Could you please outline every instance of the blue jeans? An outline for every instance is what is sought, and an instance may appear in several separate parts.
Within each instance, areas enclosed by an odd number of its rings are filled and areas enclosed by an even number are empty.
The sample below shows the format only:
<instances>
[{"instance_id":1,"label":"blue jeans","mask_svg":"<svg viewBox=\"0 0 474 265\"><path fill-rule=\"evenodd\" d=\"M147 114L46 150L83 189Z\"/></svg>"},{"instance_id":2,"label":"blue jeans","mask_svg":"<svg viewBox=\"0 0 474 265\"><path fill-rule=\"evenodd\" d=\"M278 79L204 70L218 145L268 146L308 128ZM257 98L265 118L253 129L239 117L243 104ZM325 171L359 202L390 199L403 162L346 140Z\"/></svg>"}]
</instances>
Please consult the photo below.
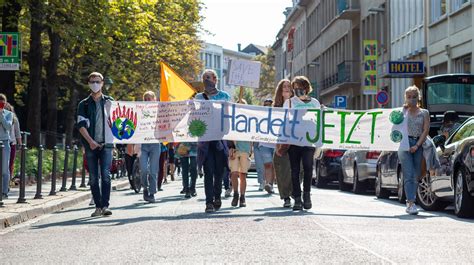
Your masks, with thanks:
<instances>
[{"instance_id":1,"label":"blue jeans","mask_svg":"<svg viewBox=\"0 0 474 265\"><path fill-rule=\"evenodd\" d=\"M411 153L408 151L398 151L398 156L401 163L402 170L404 182L404 186L406 197L408 202L415 202L416 198L417 186L418 184L417 177L421 175L421 161L423 153L422 154L422 149L420 146L415 153ZM414 138L409 138L410 147L416 145L418 139Z\"/></svg>"},{"instance_id":2,"label":"blue jeans","mask_svg":"<svg viewBox=\"0 0 474 265\"><path fill-rule=\"evenodd\" d=\"M265 180L264 165L262 154L258 146L259 144L260 143L256 142L254 144L254 155L255 163L257 174L257 179L259 184L265 184Z\"/></svg>"},{"instance_id":3,"label":"blue jeans","mask_svg":"<svg viewBox=\"0 0 474 265\"><path fill-rule=\"evenodd\" d=\"M140 167L140 172L142 184L143 188L148 190L149 195L154 195L157 191L157 175L159 166L159 162L161 151L161 147L159 143L152 144L141 144L141 154L139 159Z\"/></svg>"},{"instance_id":4,"label":"blue jeans","mask_svg":"<svg viewBox=\"0 0 474 265\"><path fill-rule=\"evenodd\" d=\"M96 207L99 208L109 207L110 194L111 190L110 169L112 161L112 148L108 147L98 148L94 150L90 150L90 148L86 147L85 150L89 171L90 181L91 190ZM100 167L101 184L99 187L99 168Z\"/></svg>"},{"instance_id":5,"label":"blue jeans","mask_svg":"<svg viewBox=\"0 0 474 265\"><path fill-rule=\"evenodd\" d=\"M183 187L185 191L195 191L195 188L197 176L197 165L196 158L195 156L192 156L188 157L180 157L182 169ZM191 177L191 181L189 181L189 177Z\"/></svg>"},{"instance_id":6,"label":"blue jeans","mask_svg":"<svg viewBox=\"0 0 474 265\"><path fill-rule=\"evenodd\" d=\"M218 150L216 147L215 140L209 144L209 148L207 156L204 161L203 167L204 171L204 181L206 200L206 204L213 203L215 199L220 199L222 191L222 179L226 162L226 157L223 150Z\"/></svg>"},{"instance_id":7,"label":"blue jeans","mask_svg":"<svg viewBox=\"0 0 474 265\"><path fill-rule=\"evenodd\" d=\"M4 194L8 194L9 188L10 173L9 169L10 149L11 148L8 140L4 141L2 141L4 146L3 153L2 168L3 169L1 173L3 177L3 188L2 193Z\"/></svg>"}]
</instances>

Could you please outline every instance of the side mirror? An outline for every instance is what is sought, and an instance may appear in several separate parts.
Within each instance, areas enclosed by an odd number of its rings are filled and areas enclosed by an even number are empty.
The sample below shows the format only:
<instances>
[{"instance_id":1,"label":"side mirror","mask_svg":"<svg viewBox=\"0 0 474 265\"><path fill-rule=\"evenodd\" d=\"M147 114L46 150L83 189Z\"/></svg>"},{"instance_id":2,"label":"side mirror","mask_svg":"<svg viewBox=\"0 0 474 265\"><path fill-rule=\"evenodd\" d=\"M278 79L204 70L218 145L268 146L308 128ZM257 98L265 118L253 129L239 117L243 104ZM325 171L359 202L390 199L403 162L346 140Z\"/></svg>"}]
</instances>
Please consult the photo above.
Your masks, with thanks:
<instances>
[{"instance_id":1,"label":"side mirror","mask_svg":"<svg viewBox=\"0 0 474 265\"><path fill-rule=\"evenodd\" d=\"M436 147L441 147L442 150L444 150L445 140L446 142L446 136L442 135L438 135L433 138L433 141Z\"/></svg>"}]
</instances>

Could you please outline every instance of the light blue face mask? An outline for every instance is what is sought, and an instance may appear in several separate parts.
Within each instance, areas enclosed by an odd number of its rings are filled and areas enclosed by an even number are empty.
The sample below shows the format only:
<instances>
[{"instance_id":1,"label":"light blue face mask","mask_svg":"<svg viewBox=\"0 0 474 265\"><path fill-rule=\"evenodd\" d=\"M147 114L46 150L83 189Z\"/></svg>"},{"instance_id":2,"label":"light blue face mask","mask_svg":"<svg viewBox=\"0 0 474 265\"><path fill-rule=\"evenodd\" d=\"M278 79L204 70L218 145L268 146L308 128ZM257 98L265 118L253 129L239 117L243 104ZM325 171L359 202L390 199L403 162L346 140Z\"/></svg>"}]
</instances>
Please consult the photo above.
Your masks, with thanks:
<instances>
[{"instance_id":1,"label":"light blue face mask","mask_svg":"<svg viewBox=\"0 0 474 265\"><path fill-rule=\"evenodd\" d=\"M411 106L416 106L418 102L418 101L415 97L414 99L410 98L411 99L406 99L406 103Z\"/></svg>"}]
</instances>

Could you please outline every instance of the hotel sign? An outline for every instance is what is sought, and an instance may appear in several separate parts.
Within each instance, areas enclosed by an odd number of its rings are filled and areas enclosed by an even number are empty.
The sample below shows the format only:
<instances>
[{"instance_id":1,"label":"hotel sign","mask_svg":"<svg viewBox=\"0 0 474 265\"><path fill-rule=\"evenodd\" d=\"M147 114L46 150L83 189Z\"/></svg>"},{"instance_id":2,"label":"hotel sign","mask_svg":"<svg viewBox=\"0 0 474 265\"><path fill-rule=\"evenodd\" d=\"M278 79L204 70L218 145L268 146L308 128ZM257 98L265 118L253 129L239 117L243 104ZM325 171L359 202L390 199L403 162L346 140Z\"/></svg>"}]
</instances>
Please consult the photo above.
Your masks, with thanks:
<instances>
[{"instance_id":1,"label":"hotel sign","mask_svg":"<svg viewBox=\"0 0 474 265\"><path fill-rule=\"evenodd\" d=\"M394 77L395 76L401 76L405 77L410 76L424 75L425 74L424 63L423 61L389 61L388 64L387 74Z\"/></svg>"}]
</instances>

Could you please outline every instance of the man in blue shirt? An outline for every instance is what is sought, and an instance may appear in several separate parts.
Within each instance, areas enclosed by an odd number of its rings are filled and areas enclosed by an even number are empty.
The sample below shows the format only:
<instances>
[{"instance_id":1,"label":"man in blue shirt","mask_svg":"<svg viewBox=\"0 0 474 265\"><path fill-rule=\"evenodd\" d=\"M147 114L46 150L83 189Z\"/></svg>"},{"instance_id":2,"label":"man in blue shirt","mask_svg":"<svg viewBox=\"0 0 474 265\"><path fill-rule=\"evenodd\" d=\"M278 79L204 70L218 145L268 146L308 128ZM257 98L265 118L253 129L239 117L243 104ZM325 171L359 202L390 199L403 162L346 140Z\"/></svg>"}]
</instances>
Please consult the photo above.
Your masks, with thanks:
<instances>
[{"instance_id":1,"label":"man in blue shirt","mask_svg":"<svg viewBox=\"0 0 474 265\"><path fill-rule=\"evenodd\" d=\"M224 168L228 167L228 149L226 141L222 140L217 141L201 142L198 143L198 167L203 166L204 172L204 181L206 200L206 205L205 212L210 213L220 209L222 204L221 200L222 184L222 178L225 171ZM194 98L198 100L213 100L230 101L231 97L227 92L219 90L216 86L218 81L216 71L208 69L203 72L202 77L205 89L203 93L198 93Z\"/></svg>"}]
</instances>

